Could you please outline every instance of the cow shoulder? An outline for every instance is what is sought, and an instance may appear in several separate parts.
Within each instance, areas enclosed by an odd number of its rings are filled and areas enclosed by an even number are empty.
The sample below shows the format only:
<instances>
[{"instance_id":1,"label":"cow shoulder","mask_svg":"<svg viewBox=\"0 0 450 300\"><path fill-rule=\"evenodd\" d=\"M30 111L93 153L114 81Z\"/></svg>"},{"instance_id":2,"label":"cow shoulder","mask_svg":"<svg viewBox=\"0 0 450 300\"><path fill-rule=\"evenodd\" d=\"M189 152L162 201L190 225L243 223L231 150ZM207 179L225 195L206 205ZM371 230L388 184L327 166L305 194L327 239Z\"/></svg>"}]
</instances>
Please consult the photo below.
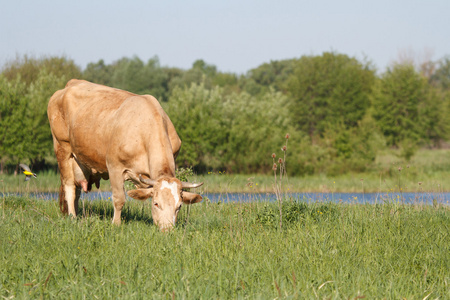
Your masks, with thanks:
<instances>
[{"instance_id":1,"label":"cow shoulder","mask_svg":"<svg viewBox=\"0 0 450 300\"><path fill-rule=\"evenodd\" d=\"M175 157L177 156L179 151L181 147L181 139L180 139L172 122L169 117L160 104L158 100L154 97L150 95L145 95L145 96L148 100L153 105L158 109L160 113L167 131L171 144L174 156Z\"/></svg>"}]
</instances>

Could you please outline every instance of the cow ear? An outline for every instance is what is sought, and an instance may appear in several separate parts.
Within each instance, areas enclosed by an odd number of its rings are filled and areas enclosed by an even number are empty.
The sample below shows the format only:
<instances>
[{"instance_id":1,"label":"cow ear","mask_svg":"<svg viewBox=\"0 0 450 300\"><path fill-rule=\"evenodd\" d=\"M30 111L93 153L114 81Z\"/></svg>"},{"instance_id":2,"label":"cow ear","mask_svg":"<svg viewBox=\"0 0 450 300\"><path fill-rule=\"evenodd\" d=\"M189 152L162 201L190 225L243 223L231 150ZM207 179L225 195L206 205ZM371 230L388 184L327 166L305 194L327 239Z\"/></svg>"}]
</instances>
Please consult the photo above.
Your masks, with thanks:
<instances>
[{"instance_id":1,"label":"cow ear","mask_svg":"<svg viewBox=\"0 0 450 300\"><path fill-rule=\"evenodd\" d=\"M202 201L202 196L199 195L199 194L183 191L182 195L182 199L183 203L188 204L198 203L198 202Z\"/></svg>"},{"instance_id":2,"label":"cow ear","mask_svg":"<svg viewBox=\"0 0 450 300\"><path fill-rule=\"evenodd\" d=\"M148 188L144 189L139 189L131 190L127 192L128 196L138 200L145 200L151 197L153 197L153 188Z\"/></svg>"}]
</instances>

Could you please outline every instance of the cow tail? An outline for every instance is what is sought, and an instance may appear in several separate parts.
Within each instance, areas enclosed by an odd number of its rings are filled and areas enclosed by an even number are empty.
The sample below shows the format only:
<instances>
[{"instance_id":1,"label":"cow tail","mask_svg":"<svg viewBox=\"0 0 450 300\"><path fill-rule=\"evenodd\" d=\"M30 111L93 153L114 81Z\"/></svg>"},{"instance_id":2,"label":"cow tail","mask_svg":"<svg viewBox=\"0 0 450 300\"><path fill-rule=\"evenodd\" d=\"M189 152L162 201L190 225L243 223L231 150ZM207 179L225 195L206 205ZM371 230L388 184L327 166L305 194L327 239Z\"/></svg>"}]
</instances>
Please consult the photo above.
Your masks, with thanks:
<instances>
[{"instance_id":1,"label":"cow tail","mask_svg":"<svg viewBox=\"0 0 450 300\"><path fill-rule=\"evenodd\" d=\"M60 210L64 215L68 214L68 206L67 202L65 198L65 194L64 187L62 183L61 181L61 183L59 195L59 202Z\"/></svg>"}]
</instances>

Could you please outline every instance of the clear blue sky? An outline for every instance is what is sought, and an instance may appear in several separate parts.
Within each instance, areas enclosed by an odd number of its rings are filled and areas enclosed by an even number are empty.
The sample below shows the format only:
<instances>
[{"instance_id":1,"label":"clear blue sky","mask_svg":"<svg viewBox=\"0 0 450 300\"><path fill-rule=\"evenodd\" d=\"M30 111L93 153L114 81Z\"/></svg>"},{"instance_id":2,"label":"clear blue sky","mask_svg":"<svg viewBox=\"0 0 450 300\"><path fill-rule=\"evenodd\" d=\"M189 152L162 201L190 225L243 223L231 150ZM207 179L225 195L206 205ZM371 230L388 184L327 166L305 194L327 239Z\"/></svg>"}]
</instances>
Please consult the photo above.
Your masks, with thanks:
<instances>
[{"instance_id":1,"label":"clear blue sky","mask_svg":"<svg viewBox=\"0 0 450 300\"><path fill-rule=\"evenodd\" d=\"M49 0L2 0L0 7L0 66L19 55L66 55L84 69L89 62L97 62L100 58L110 63L124 56L129 57L136 55L145 61L154 56L159 56L161 65L188 69L196 59L203 59L208 63L216 65L220 71L243 73L268 61L300 57L304 55L318 55L325 51L333 51L353 56L359 59L368 58L382 71L393 61L398 60L399 55L413 56L419 60L429 58L436 60L450 54L450 0L378 0L374 1L356 0L294 0L290 1L240 0L221 1L217 0L174 0L144 1L83 0L71 1Z\"/></svg>"}]
</instances>

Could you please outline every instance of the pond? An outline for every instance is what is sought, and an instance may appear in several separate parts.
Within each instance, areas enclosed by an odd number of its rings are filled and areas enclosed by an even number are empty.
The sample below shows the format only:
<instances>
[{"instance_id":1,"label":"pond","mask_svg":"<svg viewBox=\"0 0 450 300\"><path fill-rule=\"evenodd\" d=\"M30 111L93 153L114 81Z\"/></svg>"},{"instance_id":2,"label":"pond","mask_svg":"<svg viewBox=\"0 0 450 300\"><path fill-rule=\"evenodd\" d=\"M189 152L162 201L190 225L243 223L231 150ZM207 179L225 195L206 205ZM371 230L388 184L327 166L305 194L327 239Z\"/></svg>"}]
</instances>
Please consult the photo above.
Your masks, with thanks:
<instances>
[{"instance_id":1,"label":"pond","mask_svg":"<svg viewBox=\"0 0 450 300\"><path fill-rule=\"evenodd\" d=\"M359 204L367 203L372 204L390 202L396 202L408 204L434 204L432 203L450 204L450 193L394 193L389 193L293 193L285 194L285 198L310 202L326 202L361 203ZM247 202L265 201L269 202L277 200L275 194L271 193L206 193L202 195L205 201L207 198L211 203ZM112 196L112 192L96 192L82 193L81 199L92 200L110 200ZM58 198L58 193L31 193L27 194L33 198L50 200ZM3 195L19 195L12 193Z\"/></svg>"}]
</instances>

